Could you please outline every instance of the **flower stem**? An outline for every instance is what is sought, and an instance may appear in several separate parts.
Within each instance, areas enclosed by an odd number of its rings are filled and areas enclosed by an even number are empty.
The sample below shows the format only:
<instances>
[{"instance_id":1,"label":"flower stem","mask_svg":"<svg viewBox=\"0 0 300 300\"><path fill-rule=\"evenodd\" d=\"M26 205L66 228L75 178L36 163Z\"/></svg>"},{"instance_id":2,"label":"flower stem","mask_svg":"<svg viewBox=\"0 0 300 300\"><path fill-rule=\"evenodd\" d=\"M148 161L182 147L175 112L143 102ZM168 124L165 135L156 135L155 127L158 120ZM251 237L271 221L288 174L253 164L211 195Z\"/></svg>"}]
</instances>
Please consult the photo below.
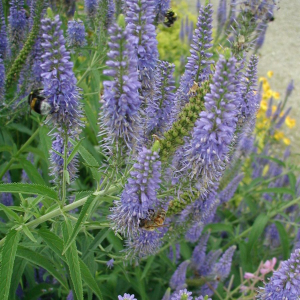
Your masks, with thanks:
<instances>
[{"instance_id":1,"label":"flower stem","mask_svg":"<svg viewBox=\"0 0 300 300\"><path fill-rule=\"evenodd\" d=\"M67 150L68 144L68 136L66 131L65 129L64 140L64 163L63 170L62 187L62 194L61 192L62 197L61 202L62 200L62 205L63 207L66 201L66 190L67 176L68 172L67 167L67 158L68 148Z\"/></svg>"}]
</instances>

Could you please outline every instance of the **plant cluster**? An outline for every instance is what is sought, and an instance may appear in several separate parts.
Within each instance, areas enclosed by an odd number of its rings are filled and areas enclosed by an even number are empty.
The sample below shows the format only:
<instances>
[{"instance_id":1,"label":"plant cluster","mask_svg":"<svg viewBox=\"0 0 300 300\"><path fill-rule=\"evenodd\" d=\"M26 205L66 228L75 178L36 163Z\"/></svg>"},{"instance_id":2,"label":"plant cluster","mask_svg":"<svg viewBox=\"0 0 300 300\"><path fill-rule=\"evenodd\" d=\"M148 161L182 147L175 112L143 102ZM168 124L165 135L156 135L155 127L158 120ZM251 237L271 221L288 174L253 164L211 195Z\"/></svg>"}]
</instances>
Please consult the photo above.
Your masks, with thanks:
<instances>
[{"instance_id":1,"label":"plant cluster","mask_svg":"<svg viewBox=\"0 0 300 300\"><path fill-rule=\"evenodd\" d=\"M272 91L266 78L257 79L258 51L262 46L268 25L273 19L276 4L270 0L232 0L227 13L226 0L220 0L217 16L218 24L214 31L212 3L197 3L197 18L179 18L168 0L135 0L35 1L11 0L0 2L0 181L0 299L117 299L121 300L152 299L175 300L247 299L295 299L299 297L300 180L296 178L298 169L290 163L291 152L289 146L282 155L274 150L282 124L294 127L295 121L288 116L287 101L293 89L293 81L288 87L284 100L274 107L273 101L280 96ZM178 72L157 41L161 31L166 37L173 27L177 30L177 40L191 51L180 51L183 67ZM277 260L267 261L275 256L282 262L275 268ZM269 280L265 279L265 274L272 273Z\"/></svg>"}]
</instances>

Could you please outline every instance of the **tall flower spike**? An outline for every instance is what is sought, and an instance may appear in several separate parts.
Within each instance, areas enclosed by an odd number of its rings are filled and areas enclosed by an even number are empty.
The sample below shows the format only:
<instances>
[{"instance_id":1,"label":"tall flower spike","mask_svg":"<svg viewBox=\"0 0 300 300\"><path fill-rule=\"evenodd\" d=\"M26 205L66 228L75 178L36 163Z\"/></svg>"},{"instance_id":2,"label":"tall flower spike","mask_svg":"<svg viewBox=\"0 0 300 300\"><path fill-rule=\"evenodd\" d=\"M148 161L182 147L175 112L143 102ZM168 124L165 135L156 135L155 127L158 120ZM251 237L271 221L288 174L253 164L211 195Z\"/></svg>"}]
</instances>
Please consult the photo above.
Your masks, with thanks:
<instances>
[{"instance_id":1,"label":"tall flower spike","mask_svg":"<svg viewBox=\"0 0 300 300\"><path fill-rule=\"evenodd\" d=\"M198 270L199 274L203 276L208 276L212 271L216 262L222 253L222 250L219 249L215 251L212 250L207 254L205 258L204 263Z\"/></svg>"},{"instance_id":2,"label":"tall flower spike","mask_svg":"<svg viewBox=\"0 0 300 300\"><path fill-rule=\"evenodd\" d=\"M176 105L174 108L173 114L175 119L182 108L189 100L190 94L191 96L190 90L194 83L195 82L200 86L203 81L207 80L210 73L210 65L214 62L210 59L213 55L208 51L212 46L212 6L213 5L209 4L203 8L201 6L198 19L194 33L190 52L191 54L188 58L188 63L186 64L185 71L180 81L180 85L176 94Z\"/></svg>"},{"instance_id":3,"label":"tall flower spike","mask_svg":"<svg viewBox=\"0 0 300 300\"><path fill-rule=\"evenodd\" d=\"M155 5L154 1L150 0L126 0L127 10L125 19L127 23L127 28L132 36L135 37L134 42L135 49L138 60L139 79L142 85L143 90L148 90L152 88L153 78L155 68L157 63L158 57L158 53L156 35L155 26L153 25L155 16Z\"/></svg>"},{"instance_id":4,"label":"tall flower spike","mask_svg":"<svg viewBox=\"0 0 300 300\"><path fill-rule=\"evenodd\" d=\"M219 0L219 3L217 15L218 24L217 29L218 33L220 33L226 22L227 16L227 8L226 10L227 3L226 5L226 0Z\"/></svg>"},{"instance_id":5,"label":"tall flower spike","mask_svg":"<svg viewBox=\"0 0 300 300\"><path fill-rule=\"evenodd\" d=\"M152 231L148 231L139 229L137 233L133 233L126 242L127 254L127 258L130 259L138 259L151 255L155 254L159 249L162 244L162 242L163 232Z\"/></svg>"},{"instance_id":6,"label":"tall flower spike","mask_svg":"<svg viewBox=\"0 0 300 300\"><path fill-rule=\"evenodd\" d=\"M299 299L300 291L300 249L296 249L288 260L282 262L279 269L273 273L273 275L258 296L258 299L265 300L280 300L284 299L295 300Z\"/></svg>"},{"instance_id":7,"label":"tall flower spike","mask_svg":"<svg viewBox=\"0 0 300 300\"><path fill-rule=\"evenodd\" d=\"M170 7L170 0L155 0L155 12L157 23L160 23L164 21L165 17L166 14Z\"/></svg>"},{"instance_id":8,"label":"tall flower spike","mask_svg":"<svg viewBox=\"0 0 300 300\"><path fill-rule=\"evenodd\" d=\"M0 57L0 107L2 106L4 94L5 94L5 68L4 63L1 57L1 54Z\"/></svg>"},{"instance_id":9,"label":"tall flower spike","mask_svg":"<svg viewBox=\"0 0 300 300\"><path fill-rule=\"evenodd\" d=\"M67 38L67 40L68 46L73 47L78 47L78 48L82 47L86 45L86 36L84 24L82 21L68 21Z\"/></svg>"},{"instance_id":10,"label":"tall flower spike","mask_svg":"<svg viewBox=\"0 0 300 300\"><path fill-rule=\"evenodd\" d=\"M237 120L238 108L239 104L235 94L235 80L236 70L235 66L236 62L235 58L230 58L228 61L221 57L217 64L216 69L211 86L211 92L204 97L206 111L202 111L193 131L190 145L187 145L186 159L187 169L191 171L191 176L200 180L208 187L219 180L224 169L225 164L228 159L227 155L233 138Z\"/></svg>"},{"instance_id":11,"label":"tall flower spike","mask_svg":"<svg viewBox=\"0 0 300 300\"><path fill-rule=\"evenodd\" d=\"M243 178L244 176L244 174L239 174L233 178L231 182L220 192L219 191L218 197L220 200L221 204L224 203L228 202L233 196L239 184Z\"/></svg>"},{"instance_id":12,"label":"tall flower spike","mask_svg":"<svg viewBox=\"0 0 300 300\"><path fill-rule=\"evenodd\" d=\"M42 76L44 88L43 92L52 108L51 114L49 120L58 131L53 134L54 140L53 145L53 149L60 153L64 152L67 136L75 139L78 138L82 124L80 120L82 114L79 101L80 96L76 84L77 80L72 70L73 65L70 61L70 55L65 46L65 41L61 27L61 22L58 15L52 21L48 18L42 20L42 46L44 53L42 56L42 62L41 66L43 71ZM63 164L63 158L54 152L51 153L52 167L52 172L58 180L62 178ZM75 177L76 169L76 160L67 165L71 180ZM68 156L72 149L71 142L66 145Z\"/></svg>"},{"instance_id":13,"label":"tall flower spike","mask_svg":"<svg viewBox=\"0 0 300 300\"><path fill-rule=\"evenodd\" d=\"M2 59L5 59L7 54L8 47L8 43L6 27L5 19L4 14L3 8L2 1L0 1L0 57L2 57Z\"/></svg>"},{"instance_id":14,"label":"tall flower spike","mask_svg":"<svg viewBox=\"0 0 300 300\"><path fill-rule=\"evenodd\" d=\"M103 112L101 116L102 120L101 120L107 133L107 140L113 143L117 143L122 139L129 146L133 140L138 139L138 113L141 103L138 91L140 84L138 80L137 66L137 62L132 45L134 42L134 37L130 35L127 29L123 30L120 26L114 25L108 30L111 40L108 44L110 49L107 55L109 59L105 64L110 68L105 70L103 74L114 77L112 81L104 81L104 94L102 100L104 101L103 108Z\"/></svg>"},{"instance_id":15,"label":"tall flower spike","mask_svg":"<svg viewBox=\"0 0 300 300\"><path fill-rule=\"evenodd\" d=\"M226 250L222 256L219 261L215 266L213 272L216 276L217 276L218 280L223 281L227 278L229 274L231 269L232 259L234 253L236 249L236 246L232 246Z\"/></svg>"},{"instance_id":16,"label":"tall flower spike","mask_svg":"<svg viewBox=\"0 0 300 300\"><path fill-rule=\"evenodd\" d=\"M188 260L181 263L172 276L169 284L171 288L178 291L186 286L185 284L187 267L189 266L190 262Z\"/></svg>"},{"instance_id":17,"label":"tall flower spike","mask_svg":"<svg viewBox=\"0 0 300 300\"><path fill-rule=\"evenodd\" d=\"M194 249L191 260L192 264L191 265L197 270L199 269L204 262L206 253L206 248L210 233L205 233L200 239L198 244L197 245Z\"/></svg>"},{"instance_id":18,"label":"tall flower spike","mask_svg":"<svg viewBox=\"0 0 300 300\"><path fill-rule=\"evenodd\" d=\"M165 128L166 120L168 120L172 108L174 103L174 97L175 81L173 75L175 66L164 61L159 61L158 65L155 72L154 78L155 84L153 97L149 100L148 105L146 109L146 114L148 121L147 128L149 132L163 132Z\"/></svg>"},{"instance_id":19,"label":"tall flower spike","mask_svg":"<svg viewBox=\"0 0 300 300\"><path fill-rule=\"evenodd\" d=\"M24 41L26 33L26 30L24 30L26 27L26 12L24 8L24 1L22 0L11 0L10 3L10 14L8 18L9 24L9 34L10 42L12 49L14 55L16 55L18 50L20 49L23 41Z\"/></svg>"},{"instance_id":20,"label":"tall flower spike","mask_svg":"<svg viewBox=\"0 0 300 300\"><path fill-rule=\"evenodd\" d=\"M139 226L140 219L144 219L148 217L148 213L149 209L154 209L158 207L159 203L155 193L158 190L160 181L160 172L161 164L159 160L159 156L156 152L143 148L138 155L137 162L133 165L134 169L130 174L131 176L128 180L128 182L125 187L121 196L121 201L115 201L115 206L112 210L110 218L113 222L113 229L127 235L132 235L135 231L136 233Z\"/></svg>"},{"instance_id":21,"label":"tall flower spike","mask_svg":"<svg viewBox=\"0 0 300 300\"><path fill-rule=\"evenodd\" d=\"M88 17L91 18L95 17L97 13L99 0L85 0L85 10Z\"/></svg>"}]
</instances>

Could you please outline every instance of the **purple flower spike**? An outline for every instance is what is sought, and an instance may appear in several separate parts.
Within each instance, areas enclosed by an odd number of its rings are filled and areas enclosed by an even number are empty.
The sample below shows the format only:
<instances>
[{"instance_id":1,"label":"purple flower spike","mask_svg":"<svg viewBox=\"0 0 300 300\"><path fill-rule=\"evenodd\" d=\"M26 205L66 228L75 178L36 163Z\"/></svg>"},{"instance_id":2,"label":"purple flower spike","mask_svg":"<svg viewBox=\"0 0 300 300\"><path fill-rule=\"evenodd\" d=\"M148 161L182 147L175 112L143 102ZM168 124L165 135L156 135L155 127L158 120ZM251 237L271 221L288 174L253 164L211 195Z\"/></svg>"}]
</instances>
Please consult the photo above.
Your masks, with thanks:
<instances>
[{"instance_id":1,"label":"purple flower spike","mask_svg":"<svg viewBox=\"0 0 300 300\"><path fill-rule=\"evenodd\" d=\"M158 24L159 23L163 22L165 18L165 16L170 7L170 0L155 0L155 13Z\"/></svg>"},{"instance_id":2,"label":"purple flower spike","mask_svg":"<svg viewBox=\"0 0 300 300\"><path fill-rule=\"evenodd\" d=\"M139 229L137 233L133 233L131 237L126 241L127 251L127 257L130 259L134 259L132 258L138 259L151 255L156 254L162 244L162 240L164 229L160 232L156 231L148 231Z\"/></svg>"},{"instance_id":3,"label":"purple flower spike","mask_svg":"<svg viewBox=\"0 0 300 300\"><path fill-rule=\"evenodd\" d=\"M294 89L294 82L295 81L291 80L287 87L286 92L286 96L284 97L288 98L291 94Z\"/></svg>"},{"instance_id":4,"label":"purple flower spike","mask_svg":"<svg viewBox=\"0 0 300 300\"><path fill-rule=\"evenodd\" d=\"M10 14L8 18L9 24L9 34L10 42L14 51L17 51L21 46L25 38L26 32L25 27L26 29L26 12L24 8L24 1L22 0L11 0L10 3Z\"/></svg>"},{"instance_id":5,"label":"purple flower spike","mask_svg":"<svg viewBox=\"0 0 300 300\"><path fill-rule=\"evenodd\" d=\"M138 91L140 84L138 80L137 66L137 62L133 46L134 42L134 37L130 35L127 29L124 30L120 27L113 25L108 31L111 38L109 44L110 50L107 55L109 59L105 64L110 68L104 71L104 74L113 77L113 81L104 81L103 85L104 85L103 105L102 122L108 136L107 140L113 143L123 139L128 146L138 137L137 128L139 118L138 113L141 103Z\"/></svg>"},{"instance_id":6,"label":"purple flower spike","mask_svg":"<svg viewBox=\"0 0 300 300\"><path fill-rule=\"evenodd\" d=\"M8 43L6 26L4 14L3 8L2 1L0 1L0 59L1 57L4 59L6 58L7 52Z\"/></svg>"},{"instance_id":7,"label":"purple flower spike","mask_svg":"<svg viewBox=\"0 0 300 300\"><path fill-rule=\"evenodd\" d=\"M166 122L170 116L174 101L175 94L174 93L175 85L175 81L173 75L175 66L172 64L167 63L169 62L160 61L156 69L154 77L155 82L154 93L153 97L149 100L148 105L146 109L146 115L148 118L148 131L163 132L165 128Z\"/></svg>"},{"instance_id":8,"label":"purple flower spike","mask_svg":"<svg viewBox=\"0 0 300 300\"><path fill-rule=\"evenodd\" d=\"M158 207L159 203L156 194L159 187L161 162L158 160L159 156L156 152L143 148L138 155L137 162L133 165L134 169L130 174L131 176L128 180L128 182L125 187L121 196L121 201L115 201L115 206L112 210L112 214L110 218L113 222L113 229L127 235L133 235L131 234L137 231L140 221L139 219L144 219L148 217L149 210Z\"/></svg>"},{"instance_id":9,"label":"purple flower spike","mask_svg":"<svg viewBox=\"0 0 300 300\"><path fill-rule=\"evenodd\" d=\"M1 193L0 196L0 203L1 203L6 206L11 206L15 203L13 203L13 198L11 193ZM2 179L3 183L11 183L11 177L9 173L9 171L7 171L4 175Z\"/></svg>"},{"instance_id":10,"label":"purple flower spike","mask_svg":"<svg viewBox=\"0 0 300 300\"><path fill-rule=\"evenodd\" d=\"M92 18L96 16L98 10L99 0L85 0L85 9L86 13L89 18Z\"/></svg>"},{"instance_id":11,"label":"purple flower spike","mask_svg":"<svg viewBox=\"0 0 300 300\"><path fill-rule=\"evenodd\" d=\"M41 66L43 71L42 76L44 88L43 93L47 98L49 103L52 108L50 116L50 121L58 131L53 134L54 141L52 146L54 150L63 154L66 140L66 136L76 139L80 131L82 124L80 120L82 114L79 100L80 96L76 84L77 80L72 70L73 65L70 61L70 55L65 46L65 41L61 27L61 22L58 15L52 21L48 18L42 20L42 41L41 45L43 49L44 53L41 58L42 62ZM56 179L61 179L63 168L63 158L53 151L51 153L52 166L51 170ZM75 178L76 168L76 159L67 166L71 180ZM68 155L71 153L72 147L71 143L67 143Z\"/></svg>"},{"instance_id":12,"label":"purple flower spike","mask_svg":"<svg viewBox=\"0 0 300 300\"><path fill-rule=\"evenodd\" d=\"M222 256L219 261L215 266L213 272L214 273L218 276L217 277L220 281L224 281L228 276L230 272L231 268L232 260L233 255L236 249L236 246L231 246L233 247L228 248Z\"/></svg>"},{"instance_id":13,"label":"purple flower spike","mask_svg":"<svg viewBox=\"0 0 300 300\"><path fill-rule=\"evenodd\" d=\"M197 297L193 300L213 300L211 298L207 298L207 299L202 296L198 296L200 297Z\"/></svg>"},{"instance_id":14,"label":"purple flower spike","mask_svg":"<svg viewBox=\"0 0 300 300\"><path fill-rule=\"evenodd\" d=\"M224 203L228 202L233 196L239 184L243 178L244 176L244 174L238 174L237 176L233 178L231 182L220 192L218 196L220 200L221 204Z\"/></svg>"},{"instance_id":15,"label":"purple flower spike","mask_svg":"<svg viewBox=\"0 0 300 300\"><path fill-rule=\"evenodd\" d=\"M212 46L212 5L208 4L205 8L200 8L198 20L196 26L191 44L191 48L190 52L191 54L188 58L188 62L186 65L185 71L180 81L180 85L176 94L176 104L173 111L173 117L170 124L174 121L184 105L189 101L190 89L193 85L195 80L200 87L202 81L206 80L211 72L210 71L210 65L214 62L210 59L213 55L208 51Z\"/></svg>"},{"instance_id":16,"label":"purple flower spike","mask_svg":"<svg viewBox=\"0 0 300 300\"><path fill-rule=\"evenodd\" d=\"M194 249L191 260L192 262L192 266L197 270L201 267L204 262L206 253L206 248L208 240L210 235L209 233L205 233L200 239L198 244Z\"/></svg>"},{"instance_id":17,"label":"purple flower spike","mask_svg":"<svg viewBox=\"0 0 300 300\"><path fill-rule=\"evenodd\" d=\"M67 300L74 300L73 292L71 289L66 299Z\"/></svg>"},{"instance_id":18,"label":"purple flower spike","mask_svg":"<svg viewBox=\"0 0 300 300\"><path fill-rule=\"evenodd\" d=\"M125 293L124 296L120 296L119 294L118 299L119 300L138 300L134 297L136 296L133 294L132 295Z\"/></svg>"},{"instance_id":19,"label":"purple flower spike","mask_svg":"<svg viewBox=\"0 0 300 300\"><path fill-rule=\"evenodd\" d=\"M84 24L82 21L70 21L68 22L67 37L67 42L70 47L82 47L86 45L86 40L85 38L86 36Z\"/></svg>"},{"instance_id":20,"label":"purple flower spike","mask_svg":"<svg viewBox=\"0 0 300 300\"><path fill-rule=\"evenodd\" d=\"M197 2L196 6L198 13L200 11L201 5L200 0L197 0Z\"/></svg>"},{"instance_id":21,"label":"purple flower spike","mask_svg":"<svg viewBox=\"0 0 300 300\"><path fill-rule=\"evenodd\" d=\"M1 58L1 54L0 57L0 106L2 105L2 101L5 93L5 69L3 61Z\"/></svg>"},{"instance_id":22,"label":"purple flower spike","mask_svg":"<svg viewBox=\"0 0 300 300\"><path fill-rule=\"evenodd\" d=\"M179 290L185 287L186 274L187 268L190 263L190 261L185 261L181 263L172 276L169 283L171 288L178 291Z\"/></svg>"},{"instance_id":23,"label":"purple flower spike","mask_svg":"<svg viewBox=\"0 0 300 300\"><path fill-rule=\"evenodd\" d=\"M191 300L193 299L192 294L192 292L190 292L185 289L184 290L180 290L175 292L175 293L172 294L171 299L172 300Z\"/></svg>"},{"instance_id":24,"label":"purple flower spike","mask_svg":"<svg viewBox=\"0 0 300 300\"><path fill-rule=\"evenodd\" d=\"M210 275L214 267L216 262L222 253L222 250L218 249L219 250L213 251L213 250L208 253L205 258L204 263L198 270L199 274L203 276L207 276Z\"/></svg>"},{"instance_id":25,"label":"purple flower spike","mask_svg":"<svg viewBox=\"0 0 300 300\"><path fill-rule=\"evenodd\" d=\"M227 17L226 0L219 0L219 5L217 14L218 26L218 32L220 32L225 24L226 22Z\"/></svg>"},{"instance_id":26,"label":"purple flower spike","mask_svg":"<svg viewBox=\"0 0 300 300\"><path fill-rule=\"evenodd\" d=\"M65 46L65 41L61 27L62 22L59 19L57 15L53 21L47 18L42 20L42 46L45 54L42 57L42 66L43 71L42 75L44 88L44 93L47 97L50 104L53 107L51 116L51 120L55 126L78 133L78 129L81 125L80 118L82 115L79 105L79 93L76 84L77 80L72 70L73 64L70 60L70 55Z\"/></svg>"},{"instance_id":27,"label":"purple flower spike","mask_svg":"<svg viewBox=\"0 0 300 300\"><path fill-rule=\"evenodd\" d=\"M233 138L237 122L237 118L239 102L235 94L235 82L236 70L235 66L236 62L235 58L230 58L227 62L222 56L217 64L216 69L211 86L211 92L205 96L205 106L206 110L200 113L200 119L197 120L192 135L192 142L187 146L187 154L186 161L187 167L191 172L191 176L200 179L210 186L214 184L214 182L218 182L224 169L225 164L228 159L227 155L229 150L229 147Z\"/></svg>"},{"instance_id":28,"label":"purple flower spike","mask_svg":"<svg viewBox=\"0 0 300 300\"><path fill-rule=\"evenodd\" d=\"M156 65L158 59L158 55L156 35L155 26L153 25L155 16L155 5L154 1L150 0L126 0L127 10L126 16L127 28L132 36L135 37L134 42L135 49L138 60L139 79L141 83L144 90L148 90L152 88L153 75Z\"/></svg>"},{"instance_id":29,"label":"purple flower spike","mask_svg":"<svg viewBox=\"0 0 300 300\"><path fill-rule=\"evenodd\" d=\"M270 279L269 283L266 284L263 290L259 293L258 299L263 300L283 300L281 299L295 300L299 299L300 291L300 249L296 249L295 251L287 261L283 261L280 266L280 269L274 272L272 277Z\"/></svg>"}]
</instances>

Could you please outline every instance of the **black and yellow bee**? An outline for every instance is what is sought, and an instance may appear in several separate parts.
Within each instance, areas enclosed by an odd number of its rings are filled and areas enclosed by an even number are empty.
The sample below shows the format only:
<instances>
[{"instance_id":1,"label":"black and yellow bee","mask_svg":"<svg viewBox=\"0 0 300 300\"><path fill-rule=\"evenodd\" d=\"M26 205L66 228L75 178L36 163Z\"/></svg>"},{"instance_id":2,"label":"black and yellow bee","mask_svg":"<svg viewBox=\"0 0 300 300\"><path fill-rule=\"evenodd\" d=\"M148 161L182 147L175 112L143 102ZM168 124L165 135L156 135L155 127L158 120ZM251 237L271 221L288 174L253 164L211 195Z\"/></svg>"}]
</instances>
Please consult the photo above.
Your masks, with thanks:
<instances>
[{"instance_id":1,"label":"black and yellow bee","mask_svg":"<svg viewBox=\"0 0 300 300\"><path fill-rule=\"evenodd\" d=\"M30 105L30 109L42 115L47 115L51 112L52 108L47 99L43 94L43 89L37 89L30 92L30 93L28 97L28 104Z\"/></svg>"},{"instance_id":2,"label":"black and yellow bee","mask_svg":"<svg viewBox=\"0 0 300 300\"><path fill-rule=\"evenodd\" d=\"M165 26L170 27L172 26L177 19L177 15L174 11L170 10L168 10L165 15L165 19L163 23Z\"/></svg>"}]
</instances>

